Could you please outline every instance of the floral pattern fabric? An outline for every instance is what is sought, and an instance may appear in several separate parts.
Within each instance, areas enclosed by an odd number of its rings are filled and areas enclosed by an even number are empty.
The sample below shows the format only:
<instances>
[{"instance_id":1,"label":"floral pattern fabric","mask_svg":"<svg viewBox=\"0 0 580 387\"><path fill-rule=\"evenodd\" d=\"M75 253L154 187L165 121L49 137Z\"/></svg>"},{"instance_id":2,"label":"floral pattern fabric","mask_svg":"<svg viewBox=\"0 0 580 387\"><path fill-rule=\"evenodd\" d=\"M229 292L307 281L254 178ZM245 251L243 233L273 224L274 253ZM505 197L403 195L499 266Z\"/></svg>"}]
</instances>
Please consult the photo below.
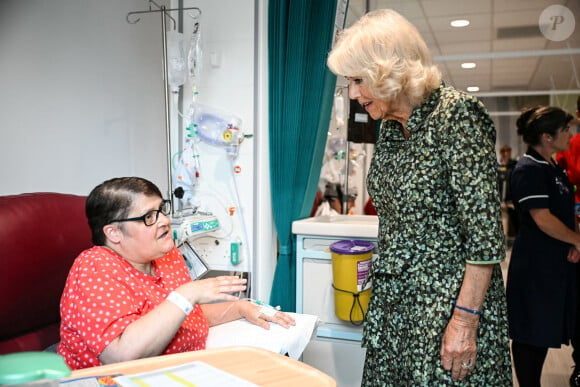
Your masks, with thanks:
<instances>
[{"instance_id":1,"label":"floral pattern fabric","mask_svg":"<svg viewBox=\"0 0 580 387\"><path fill-rule=\"evenodd\" d=\"M504 286L499 262L506 259L496 172L495 128L484 107L477 99L442 84L424 103L413 111L408 121L409 138L404 137L401 124L396 121L383 121L367 180L367 187L379 217L378 256L374 261L372 269L373 291L364 325L363 344L367 349L362 386L512 386ZM462 382L453 382L450 371L441 367L440 348L444 331L453 312L453 306L462 284L466 263L495 265L483 306L484 315L479 321L477 344L478 350L475 368Z\"/></svg>"}]
</instances>

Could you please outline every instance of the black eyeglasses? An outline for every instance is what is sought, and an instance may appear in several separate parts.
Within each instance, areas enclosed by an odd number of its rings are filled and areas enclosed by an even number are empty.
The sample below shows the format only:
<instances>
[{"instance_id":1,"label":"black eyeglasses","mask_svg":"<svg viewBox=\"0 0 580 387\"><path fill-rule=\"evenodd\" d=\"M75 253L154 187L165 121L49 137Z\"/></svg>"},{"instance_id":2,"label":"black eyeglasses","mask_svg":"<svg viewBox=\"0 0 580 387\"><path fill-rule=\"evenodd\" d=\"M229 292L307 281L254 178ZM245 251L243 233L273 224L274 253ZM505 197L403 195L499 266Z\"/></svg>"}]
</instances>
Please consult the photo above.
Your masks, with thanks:
<instances>
[{"instance_id":1,"label":"black eyeglasses","mask_svg":"<svg viewBox=\"0 0 580 387\"><path fill-rule=\"evenodd\" d=\"M143 221L146 226L152 226L157 222L159 217L159 213L163 213L165 215L169 215L171 208L171 200L163 200L158 210L152 210L143 215L144 216L122 219L116 219L111 221L111 223L115 222L138 221Z\"/></svg>"}]
</instances>

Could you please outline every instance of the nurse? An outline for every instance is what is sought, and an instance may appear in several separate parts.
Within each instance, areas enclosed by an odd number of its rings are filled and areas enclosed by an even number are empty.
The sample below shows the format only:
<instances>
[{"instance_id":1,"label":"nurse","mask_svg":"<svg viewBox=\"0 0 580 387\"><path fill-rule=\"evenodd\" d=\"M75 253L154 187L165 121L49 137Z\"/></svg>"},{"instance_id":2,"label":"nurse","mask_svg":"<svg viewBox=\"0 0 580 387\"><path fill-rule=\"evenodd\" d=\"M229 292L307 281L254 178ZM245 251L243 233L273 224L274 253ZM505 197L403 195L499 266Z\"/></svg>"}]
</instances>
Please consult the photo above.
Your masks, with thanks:
<instances>
[{"instance_id":1,"label":"nurse","mask_svg":"<svg viewBox=\"0 0 580 387\"><path fill-rule=\"evenodd\" d=\"M552 158L553 153L567 150L571 136L569 124L573 117L560 108L547 106L531 108L523 112L517 121L518 133L528 145L528 150L518 162L512 174L511 182L513 202L520 220L520 230L515 240L508 271L507 290L509 330L515 371L520 386L540 386L542 368L549 347L558 348L563 344L568 344L574 332L576 271L573 264L580 260L580 235L574 231L574 190L564 171Z\"/></svg>"}]
</instances>

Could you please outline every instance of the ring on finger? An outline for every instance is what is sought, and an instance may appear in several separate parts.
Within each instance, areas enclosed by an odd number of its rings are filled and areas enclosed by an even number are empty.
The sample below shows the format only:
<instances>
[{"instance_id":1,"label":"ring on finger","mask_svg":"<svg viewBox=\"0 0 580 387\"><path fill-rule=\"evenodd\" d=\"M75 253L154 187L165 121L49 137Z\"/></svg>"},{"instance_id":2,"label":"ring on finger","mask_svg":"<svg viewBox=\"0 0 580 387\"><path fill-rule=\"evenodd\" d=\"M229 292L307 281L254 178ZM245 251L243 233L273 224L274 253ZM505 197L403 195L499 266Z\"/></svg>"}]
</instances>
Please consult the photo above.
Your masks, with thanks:
<instances>
[{"instance_id":1,"label":"ring on finger","mask_svg":"<svg viewBox=\"0 0 580 387\"><path fill-rule=\"evenodd\" d=\"M471 359L469 359L468 363L462 362L461 363L461 367L464 369L468 370L472 368L473 366Z\"/></svg>"}]
</instances>

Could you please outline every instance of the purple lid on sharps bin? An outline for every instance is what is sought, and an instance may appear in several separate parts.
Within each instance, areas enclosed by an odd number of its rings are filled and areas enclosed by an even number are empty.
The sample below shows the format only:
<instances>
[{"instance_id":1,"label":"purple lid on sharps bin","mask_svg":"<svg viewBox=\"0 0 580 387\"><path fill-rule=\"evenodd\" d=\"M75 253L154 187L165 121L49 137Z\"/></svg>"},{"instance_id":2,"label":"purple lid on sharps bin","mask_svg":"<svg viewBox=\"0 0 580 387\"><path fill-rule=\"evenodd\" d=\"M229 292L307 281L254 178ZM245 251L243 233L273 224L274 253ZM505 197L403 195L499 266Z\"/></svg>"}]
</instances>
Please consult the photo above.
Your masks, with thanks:
<instances>
[{"instance_id":1,"label":"purple lid on sharps bin","mask_svg":"<svg viewBox=\"0 0 580 387\"><path fill-rule=\"evenodd\" d=\"M330 251L340 254L363 254L372 251L375 247L373 243L369 241L359 240L341 240L330 244Z\"/></svg>"}]
</instances>

